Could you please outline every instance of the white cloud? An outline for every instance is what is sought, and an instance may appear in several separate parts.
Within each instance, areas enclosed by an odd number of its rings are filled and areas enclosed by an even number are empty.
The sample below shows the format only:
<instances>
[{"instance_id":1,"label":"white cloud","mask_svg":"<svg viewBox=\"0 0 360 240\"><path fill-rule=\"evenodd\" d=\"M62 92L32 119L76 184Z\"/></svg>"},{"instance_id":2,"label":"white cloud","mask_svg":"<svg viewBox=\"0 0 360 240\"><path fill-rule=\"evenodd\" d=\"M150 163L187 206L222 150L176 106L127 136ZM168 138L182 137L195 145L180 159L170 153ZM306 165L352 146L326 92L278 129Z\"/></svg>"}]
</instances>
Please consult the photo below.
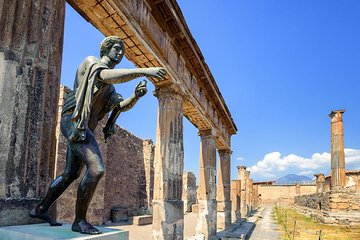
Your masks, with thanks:
<instances>
[{"instance_id":1,"label":"white cloud","mask_svg":"<svg viewBox=\"0 0 360 240\"><path fill-rule=\"evenodd\" d=\"M315 153L309 158L307 158L293 154L288 155L283 157L280 152L273 152L265 155L263 159L256 164L248 168L251 173L252 178L256 180L274 180L283 176L287 174L292 173L302 175L306 175L312 178L313 174L322 172L326 174L330 172L330 164L331 154L326 152L322 153ZM345 161L347 170L354 169L360 169L360 150L355 149L345 148Z\"/></svg>"},{"instance_id":2,"label":"white cloud","mask_svg":"<svg viewBox=\"0 0 360 240\"><path fill-rule=\"evenodd\" d=\"M240 161L246 159L244 157L240 157L240 156L235 159Z\"/></svg>"}]
</instances>

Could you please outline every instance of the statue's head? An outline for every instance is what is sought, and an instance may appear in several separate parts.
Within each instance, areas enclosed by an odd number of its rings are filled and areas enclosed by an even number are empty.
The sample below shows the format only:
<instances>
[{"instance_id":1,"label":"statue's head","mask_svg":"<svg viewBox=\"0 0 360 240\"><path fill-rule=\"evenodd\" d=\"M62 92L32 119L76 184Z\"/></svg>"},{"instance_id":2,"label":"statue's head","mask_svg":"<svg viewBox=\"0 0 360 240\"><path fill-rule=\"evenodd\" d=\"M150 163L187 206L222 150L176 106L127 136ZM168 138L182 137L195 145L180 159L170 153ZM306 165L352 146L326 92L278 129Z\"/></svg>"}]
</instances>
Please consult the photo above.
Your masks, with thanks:
<instances>
[{"instance_id":1,"label":"statue's head","mask_svg":"<svg viewBox=\"0 0 360 240\"><path fill-rule=\"evenodd\" d=\"M116 36L108 36L101 42L100 49L100 57L107 56L109 57L111 61L119 63L124 55L125 53L125 48L122 39Z\"/></svg>"}]
</instances>

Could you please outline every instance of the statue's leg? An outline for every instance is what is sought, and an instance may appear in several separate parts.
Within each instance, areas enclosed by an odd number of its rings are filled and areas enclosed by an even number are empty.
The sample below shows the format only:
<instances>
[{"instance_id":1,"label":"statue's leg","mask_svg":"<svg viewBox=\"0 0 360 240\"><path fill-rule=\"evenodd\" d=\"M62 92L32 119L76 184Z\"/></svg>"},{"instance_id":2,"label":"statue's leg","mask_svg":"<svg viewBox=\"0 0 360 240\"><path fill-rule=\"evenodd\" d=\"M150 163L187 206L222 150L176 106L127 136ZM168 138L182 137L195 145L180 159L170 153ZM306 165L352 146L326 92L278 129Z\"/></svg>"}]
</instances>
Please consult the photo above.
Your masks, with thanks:
<instances>
[{"instance_id":1,"label":"statue's leg","mask_svg":"<svg viewBox=\"0 0 360 240\"><path fill-rule=\"evenodd\" d=\"M87 210L97 186L99 181L104 174L105 168L98 145L95 138L90 131L87 131L87 138L85 143L78 144L77 154L85 163L87 170L79 186L77 195L76 208L76 215L75 220L72 226L72 230L78 232L86 234L101 234L102 232L87 222L86 217Z\"/></svg>"},{"instance_id":2,"label":"statue's leg","mask_svg":"<svg viewBox=\"0 0 360 240\"><path fill-rule=\"evenodd\" d=\"M54 218L49 214L48 215L48 210L55 201L66 189L72 182L80 176L83 164L83 162L73 153L72 143L69 142L68 144L66 160L66 167L64 173L56 178L51 184L45 197L39 204L38 206L31 211L29 215L32 217L41 219L46 221L52 226L59 226L63 224L56 222Z\"/></svg>"}]
</instances>

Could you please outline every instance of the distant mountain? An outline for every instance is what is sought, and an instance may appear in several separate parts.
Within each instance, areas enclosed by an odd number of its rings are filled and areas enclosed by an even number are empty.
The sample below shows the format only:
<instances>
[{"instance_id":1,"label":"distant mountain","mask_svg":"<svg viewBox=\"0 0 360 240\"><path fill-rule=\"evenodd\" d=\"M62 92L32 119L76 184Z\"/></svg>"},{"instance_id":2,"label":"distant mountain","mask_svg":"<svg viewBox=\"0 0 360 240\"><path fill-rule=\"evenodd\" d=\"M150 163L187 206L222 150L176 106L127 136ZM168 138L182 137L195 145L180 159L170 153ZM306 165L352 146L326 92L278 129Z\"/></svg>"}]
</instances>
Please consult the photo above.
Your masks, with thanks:
<instances>
[{"instance_id":1,"label":"distant mountain","mask_svg":"<svg viewBox=\"0 0 360 240\"><path fill-rule=\"evenodd\" d=\"M275 179L275 184L289 184L304 183L308 183L312 182L312 179L306 176L293 174L289 174L287 175L276 180Z\"/></svg>"}]
</instances>

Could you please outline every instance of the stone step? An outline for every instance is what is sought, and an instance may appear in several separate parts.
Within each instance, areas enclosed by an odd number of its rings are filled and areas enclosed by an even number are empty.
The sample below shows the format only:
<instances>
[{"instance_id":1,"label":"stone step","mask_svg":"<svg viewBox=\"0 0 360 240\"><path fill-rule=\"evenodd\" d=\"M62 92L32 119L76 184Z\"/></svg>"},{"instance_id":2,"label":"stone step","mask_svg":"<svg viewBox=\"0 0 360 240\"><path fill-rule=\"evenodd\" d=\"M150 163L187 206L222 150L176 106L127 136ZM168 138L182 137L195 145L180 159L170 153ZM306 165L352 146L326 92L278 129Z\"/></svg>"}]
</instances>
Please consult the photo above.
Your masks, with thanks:
<instances>
[{"instance_id":1,"label":"stone step","mask_svg":"<svg viewBox=\"0 0 360 240\"><path fill-rule=\"evenodd\" d=\"M129 232L117 229L113 229L108 227L96 227L104 233L97 235L90 235L73 232L70 224L63 224L62 226L52 227L45 223L43 224L36 224L24 225L12 226L4 227L0 228L0 239L5 240L18 240L22 239L31 240L51 240L58 239L71 240L69 239L84 240L129 240Z\"/></svg>"}]
</instances>

